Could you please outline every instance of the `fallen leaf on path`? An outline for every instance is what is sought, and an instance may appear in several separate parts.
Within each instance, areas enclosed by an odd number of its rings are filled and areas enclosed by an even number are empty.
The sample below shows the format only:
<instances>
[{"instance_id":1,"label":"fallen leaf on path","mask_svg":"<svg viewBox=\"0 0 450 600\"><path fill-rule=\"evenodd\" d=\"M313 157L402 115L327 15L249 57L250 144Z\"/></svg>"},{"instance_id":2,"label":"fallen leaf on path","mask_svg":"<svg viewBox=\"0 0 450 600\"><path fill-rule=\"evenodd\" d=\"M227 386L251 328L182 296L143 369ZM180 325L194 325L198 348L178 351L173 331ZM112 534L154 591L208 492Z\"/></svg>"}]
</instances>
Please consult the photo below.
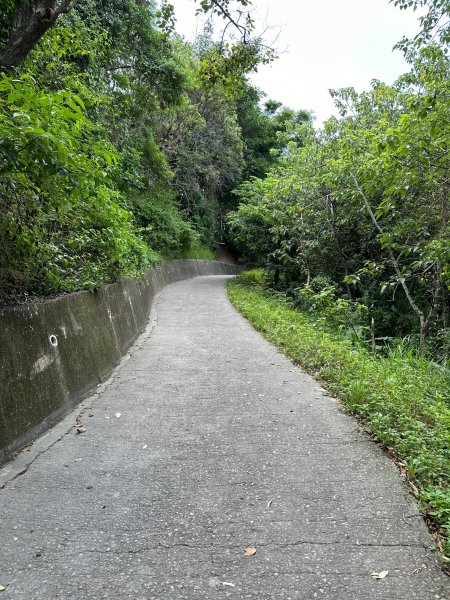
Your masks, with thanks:
<instances>
[{"instance_id":1,"label":"fallen leaf on path","mask_svg":"<svg viewBox=\"0 0 450 600\"><path fill-rule=\"evenodd\" d=\"M272 500L270 500L267 504L267 508L270 508L272 504Z\"/></svg>"},{"instance_id":2,"label":"fallen leaf on path","mask_svg":"<svg viewBox=\"0 0 450 600\"><path fill-rule=\"evenodd\" d=\"M116 418L120 418L122 415L122 413L118 412L115 413Z\"/></svg>"},{"instance_id":3,"label":"fallen leaf on path","mask_svg":"<svg viewBox=\"0 0 450 600\"><path fill-rule=\"evenodd\" d=\"M372 577L376 579L383 579L388 575L389 571L382 571L378 573L375 572L370 574Z\"/></svg>"},{"instance_id":4,"label":"fallen leaf on path","mask_svg":"<svg viewBox=\"0 0 450 600\"><path fill-rule=\"evenodd\" d=\"M234 584L230 582L222 582L223 587L224 586L235 587L235 584Z\"/></svg>"},{"instance_id":5,"label":"fallen leaf on path","mask_svg":"<svg viewBox=\"0 0 450 600\"><path fill-rule=\"evenodd\" d=\"M32 445L27 446L23 447L20 451L22 453L30 452L32 448Z\"/></svg>"},{"instance_id":6,"label":"fallen leaf on path","mask_svg":"<svg viewBox=\"0 0 450 600\"><path fill-rule=\"evenodd\" d=\"M6 588L6 586L0 585L0 592L5 590Z\"/></svg>"},{"instance_id":7,"label":"fallen leaf on path","mask_svg":"<svg viewBox=\"0 0 450 600\"><path fill-rule=\"evenodd\" d=\"M147 444L145 444L142 449L146 449L147 448Z\"/></svg>"},{"instance_id":8,"label":"fallen leaf on path","mask_svg":"<svg viewBox=\"0 0 450 600\"><path fill-rule=\"evenodd\" d=\"M414 575L419 573L424 569L426 568L426 565L424 564L421 565L413 569L413 572L412 570L411 575Z\"/></svg>"},{"instance_id":9,"label":"fallen leaf on path","mask_svg":"<svg viewBox=\"0 0 450 600\"><path fill-rule=\"evenodd\" d=\"M256 553L256 548L252 547L248 547L244 549L244 555L247 556L254 556Z\"/></svg>"},{"instance_id":10,"label":"fallen leaf on path","mask_svg":"<svg viewBox=\"0 0 450 600\"><path fill-rule=\"evenodd\" d=\"M80 434L85 432L86 430L85 426L84 428L79 418L76 419L76 423L75 425L77 434Z\"/></svg>"},{"instance_id":11,"label":"fallen leaf on path","mask_svg":"<svg viewBox=\"0 0 450 600\"><path fill-rule=\"evenodd\" d=\"M106 417L104 418L109 420L111 418L108 416L104 416Z\"/></svg>"}]
</instances>

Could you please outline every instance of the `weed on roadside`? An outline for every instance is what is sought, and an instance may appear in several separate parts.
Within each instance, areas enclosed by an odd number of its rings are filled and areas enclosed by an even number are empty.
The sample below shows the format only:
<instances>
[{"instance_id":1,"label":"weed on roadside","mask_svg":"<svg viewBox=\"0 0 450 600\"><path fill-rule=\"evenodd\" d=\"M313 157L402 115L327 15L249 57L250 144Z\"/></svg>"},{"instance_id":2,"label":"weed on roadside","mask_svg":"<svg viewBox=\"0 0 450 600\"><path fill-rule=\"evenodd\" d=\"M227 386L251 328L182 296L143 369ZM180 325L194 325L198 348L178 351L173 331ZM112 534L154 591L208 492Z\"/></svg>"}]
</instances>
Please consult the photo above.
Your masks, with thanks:
<instances>
[{"instance_id":1,"label":"weed on roadside","mask_svg":"<svg viewBox=\"0 0 450 600\"><path fill-rule=\"evenodd\" d=\"M375 440L383 446L395 460L420 504L421 509L434 534L437 546L448 558L450 550L450 372L431 362L394 349L385 356L373 354L361 345L354 344L339 332L319 323L311 316L293 308L291 303L279 294L275 295L246 277L228 282L228 293L234 305L266 338L280 348L293 360L321 380L330 393L339 398L346 411L356 416Z\"/></svg>"}]
</instances>

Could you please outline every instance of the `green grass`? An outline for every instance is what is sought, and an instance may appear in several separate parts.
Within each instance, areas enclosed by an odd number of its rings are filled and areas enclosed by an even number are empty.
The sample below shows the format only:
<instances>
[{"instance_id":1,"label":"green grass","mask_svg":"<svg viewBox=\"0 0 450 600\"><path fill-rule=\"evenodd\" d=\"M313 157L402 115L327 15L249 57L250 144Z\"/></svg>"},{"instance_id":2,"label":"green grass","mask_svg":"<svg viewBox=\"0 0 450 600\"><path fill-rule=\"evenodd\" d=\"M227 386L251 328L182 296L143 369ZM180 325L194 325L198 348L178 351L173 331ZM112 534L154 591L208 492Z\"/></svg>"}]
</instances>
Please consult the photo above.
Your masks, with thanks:
<instances>
[{"instance_id":1,"label":"green grass","mask_svg":"<svg viewBox=\"0 0 450 600\"><path fill-rule=\"evenodd\" d=\"M183 250L182 254L182 258L187 259L210 260L217 260L215 253L206 246L198 245L197 246L193 246L188 249Z\"/></svg>"},{"instance_id":2,"label":"green grass","mask_svg":"<svg viewBox=\"0 0 450 600\"><path fill-rule=\"evenodd\" d=\"M390 352L388 356L373 355L364 347L353 344L342 337L339 333L323 326L309 314L304 314L293 308L287 299L251 282L245 276L229 282L228 291L231 300L238 310L268 339L295 361L319 379L332 395L340 398L346 411L356 416L372 436L390 452L405 475L429 522L434 529L437 546L448 558L450 554L449 534L450 530L450 372L429 361L404 353L400 347Z\"/></svg>"}]
</instances>

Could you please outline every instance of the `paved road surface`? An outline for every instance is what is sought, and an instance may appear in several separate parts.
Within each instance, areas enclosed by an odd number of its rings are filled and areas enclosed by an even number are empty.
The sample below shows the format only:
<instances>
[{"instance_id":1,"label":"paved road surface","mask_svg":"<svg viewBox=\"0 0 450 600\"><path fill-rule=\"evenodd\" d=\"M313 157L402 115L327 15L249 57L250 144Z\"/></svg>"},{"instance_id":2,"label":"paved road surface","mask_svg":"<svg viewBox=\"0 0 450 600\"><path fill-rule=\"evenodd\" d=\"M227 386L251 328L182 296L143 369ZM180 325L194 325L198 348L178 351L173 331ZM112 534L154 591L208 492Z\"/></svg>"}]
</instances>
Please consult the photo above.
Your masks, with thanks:
<instances>
[{"instance_id":1,"label":"paved road surface","mask_svg":"<svg viewBox=\"0 0 450 600\"><path fill-rule=\"evenodd\" d=\"M0 508L0 583L7 586L0 599L102 599L165 600L234 598L268 600L435 600L448 597L449 581L438 568L436 557L425 548L432 542L395 468L358 428L352 418L342 414L334 400L323 395L318 385L267 343L230 305L224 289L225 277L203 277L168 285L156 301L156 324L110 382L18 459L0 471ZM78 434L72 426L80 412L85 432ZM388 571L386 579L375 580L370 573ZM246 547L257 548L254 557L243 556Z\"/></svg>"}]
</instances>

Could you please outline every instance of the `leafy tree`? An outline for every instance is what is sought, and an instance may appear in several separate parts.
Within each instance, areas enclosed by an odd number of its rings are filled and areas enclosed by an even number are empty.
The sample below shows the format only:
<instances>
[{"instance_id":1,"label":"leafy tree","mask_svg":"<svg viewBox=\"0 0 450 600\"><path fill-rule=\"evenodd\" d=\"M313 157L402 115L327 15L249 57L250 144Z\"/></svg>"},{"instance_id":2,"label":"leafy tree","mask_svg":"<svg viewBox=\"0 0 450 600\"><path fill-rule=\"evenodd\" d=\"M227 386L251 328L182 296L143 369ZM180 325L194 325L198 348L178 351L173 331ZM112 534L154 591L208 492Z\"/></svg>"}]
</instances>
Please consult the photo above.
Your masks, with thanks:
<instances>
[{"instance_id":1,"label":"leafy tree","mask_svg":"<svg viewBox=\"0 0 450 600\"><path fill-rule=\"evenodd\" d=\"M449 303L448 285L450 234L448 216L449 168L449 59L439 47L427 46L417 55L411 70L392 87L374 81L371 91L360 94L349 88L333 93L341 114L341 119L332 118L319 133L301 126L295 130L301 143L291 142L264 181L252 180L238 189L242 204L229 219L236 243L242 247L246 257L273 270L277 282L296 295L303 286L311 286L320 279L324 288L330 284L338 287L345 297L362 299L370 308L379 332L385 335L418 333L422 349L431 333L437 344L445 344Z\"/></svg>"},{"instance_id":2,"label":"leafy tree","mask_svg":"<svg viewBox=\"0 0 450 600\"><path fill-rule=\"evenodd\" d=\"M201 59L189 45L169 33L170 5L158 8L151 2L139 0L81 0L47 29L12 75L3 74L0 95L0 201L3 210L0 219L0 236L4 249L1 271L3 300L31 294L96 287L104 282L139 273L150 261L179 255L204 242L212 247L220 238L231 189L241 181L243 163L241 131L237 122L233 77L243 81L242 65L236 64L236 73L231 72L229 81L206 82L201 75ZM23 9L23 19L34 19L42 4L37 2L11 3L0 25L9 37L4 50L20 26L16 15Z\"/></svg>"},{"instance_id":3,"label":"leafy tree","mask_svg":"<svg viewBox=\"0 0 450 600\"><path fill-rule=\"evenodd\" d=\"M48 31L55 26L60 17L72 11L79 3L83 4L85 0L13 0L14 7L12 11L11 1L7 0L5 15L0 23L2 32L8 35L6 43L0 45L0 68L9 70L20 66L28 55ZM244 46L248 44L248 35L252 27L252 20L248 14L245 20L245 26L235 20L229 6L229 0L200 0L200 11L220 14L231 23L242 33ZM171 31L173 24L173 8L169 2L163 2L161 9L157 13L161 29ZM153 1L144 0L138 4L144 7L150 8L154 7ZM250 0L236 0L244 7L251 5ZM102 0L97 4L103 4Z\"/></svg>"},{"instance_id":4,"label":"leafy tree","mask_svg":"<svg viewBox=\"0 0 450 600\"><path fill-rule=\"evenodd\" d=\"M294 111L273 100L267 100L262 108L261 103L265 93L246 83L240 96L237 100L237 114L244 144L244 151L245 165L244 178L255 177L263 177L276 162L279 155L290 141L296 141L301 145L301 139L297 137L298 125L312 122L312 116L306 111Z\"/></svg>"},{"instance_id":5,"label":"leafy tree","mask_svg":"<svg viewBox=\"0 0 450 600\"><path fill-rule=\"evenodd\" d=\"M414 57L414 48L419 48L430 43L439 42L442 49L447 49L450 41L450 3L446 0L389 0L401 9L411 9L416 10L419 8L426 10L425 14L419 17L421 28L419 32L413 39L404 38L395 46L404 50L407 55L411 52L411 57Z\"/></svg>"}]
</instances>

